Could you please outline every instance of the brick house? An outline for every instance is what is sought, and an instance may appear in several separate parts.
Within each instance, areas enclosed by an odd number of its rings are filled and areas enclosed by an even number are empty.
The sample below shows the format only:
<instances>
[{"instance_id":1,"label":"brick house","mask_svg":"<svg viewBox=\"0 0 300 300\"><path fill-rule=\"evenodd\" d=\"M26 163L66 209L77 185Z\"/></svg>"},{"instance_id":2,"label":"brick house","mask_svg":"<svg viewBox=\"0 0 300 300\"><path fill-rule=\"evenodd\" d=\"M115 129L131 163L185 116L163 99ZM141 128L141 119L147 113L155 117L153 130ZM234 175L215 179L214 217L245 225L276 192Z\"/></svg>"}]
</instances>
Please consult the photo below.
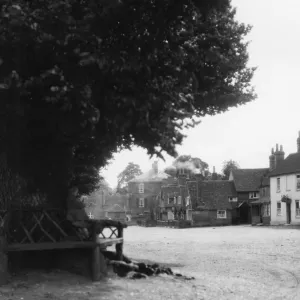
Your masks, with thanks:
<instances>
[{"instance_id":1,"label":"brick house","mask_svg":"<svg viewBox=\"0 0 300 300\"><path fill-rule=\"evenodd\" d=\"M271 218L270 193L270 179L268 176L264 176L261 181L261 184L259 188L259 199L254 201L250 203L251 209L251 223L254 225L259 224L261 223L265 225L269 225L270 223Z\"/></svg>"},{"instance_id":2,"label":"brick house","mask_svg":"<svg viewBox=\"0 0 300 300\"><path fill-rule=\"evenodd\" d=\"M129 182L128 187L129 198L128 209L128 213L133 217L138 215L142 215L147 216L153 211L154 212L157 205L157 195L160 193L163 180L169 178L170 176L163 172L158 170L158 162L154 162L151 170L137 177Z\"/></svg>"},{"instance_id":3,"label":"brick house","mask_svg":"<svg viewBox=\"0 0 300 300\"><path fill-rule=\"evenodd\" d=\"M193 209L192 217L194 226L209 226L228 225L232 224L232 212L235 211L235 207L237 202L237 195L233 181L221 180L202 181L197 180L189 183L188 185L189 187Z\"/></svg>"},{"instance_id":4,"label":"brick house","mask_svg":"<svg viewBox=\"0 0 300 300\"><path fill-rule=\"evenodd\" d=\"M229 180L233 182L237 193L237 199L236 218L232 218L234 223L251 224L252 220L251 213L251 203L255 201L260 199L260 189L263 177L267 177L269 172L269 168L261 168L257 169L239 169L231 171L230 175Z\"/></svg>"},{"instance_id":5,"label":"brick house","mask_svg":"<svg viewBox=\"0 0 300 300\"><path fill-rule=\"evenodd\" d=\"M158 196L158 203L156 211L157 219L162 221L175 220L188 220L189 218L188 210L189 210L189 196L186 179L187 178L179 176L180 177L174 177L163 180L161 188L161 191Z\"/></svg>"}]
</instances>

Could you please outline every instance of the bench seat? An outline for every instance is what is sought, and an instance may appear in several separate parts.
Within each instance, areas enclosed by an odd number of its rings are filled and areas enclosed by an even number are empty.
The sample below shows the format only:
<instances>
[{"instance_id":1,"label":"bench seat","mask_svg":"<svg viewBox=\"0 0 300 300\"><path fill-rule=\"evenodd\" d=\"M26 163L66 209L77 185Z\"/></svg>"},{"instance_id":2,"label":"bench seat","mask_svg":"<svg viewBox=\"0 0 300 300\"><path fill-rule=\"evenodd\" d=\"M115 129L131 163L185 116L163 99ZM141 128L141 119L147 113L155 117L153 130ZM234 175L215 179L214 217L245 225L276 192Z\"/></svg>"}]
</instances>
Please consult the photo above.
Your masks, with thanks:
<instances>
[{"instance_id":1,"label":"bench seat","mask_svg":"<svg viewBox=\"0 0 300 300\"><path fill-rule=\"evenodd\" d=\"M104 249L107 247L118 244L122 244L123 242L123 238L97 238L96 242L90 241L63 241L54 243L52 242L37 243L15 244L11 244L6 247L9 252L14 251L29 251L46 250L61 249L84 248L94 248L98 246L101 248L99 249Z\"/></svg>"}]
</instances>

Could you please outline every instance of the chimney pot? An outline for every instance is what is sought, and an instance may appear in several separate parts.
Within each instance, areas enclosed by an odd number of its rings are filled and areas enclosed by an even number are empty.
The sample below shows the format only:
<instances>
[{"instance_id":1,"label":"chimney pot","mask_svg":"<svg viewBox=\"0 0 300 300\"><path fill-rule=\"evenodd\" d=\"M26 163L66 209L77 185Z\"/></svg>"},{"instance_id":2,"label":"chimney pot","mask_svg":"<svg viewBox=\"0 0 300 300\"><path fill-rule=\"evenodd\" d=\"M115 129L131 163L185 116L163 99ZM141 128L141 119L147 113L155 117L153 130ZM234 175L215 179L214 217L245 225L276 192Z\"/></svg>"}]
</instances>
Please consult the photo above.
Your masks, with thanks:
<instances>
[{"instance_id":1,"label":"chimney pot","mask_svg":"<svg viewBox=\"0 0 300 300\"><path fill-rule=\"evenodd\" d=\"M278 150L278 144L276 144L276 153Z\"/></svg>"},{"instance_id":2,"label":"chimney pot","mask_svg":"<svg viewBox=\"0 0 300 300\"><path fill-rule=\"evenodd\" d=\"M213 166L213 173L215 173L215 166Z\"/></svg>"},{"instance_id":3,"label":"chimney pot","mask_svg":"<svg viewBox=\"0 0 300 300\"><path fill-rule=\"evenodd\" d=\"M280 145L280 151L283 151L283 147L284 146Z\"/></svg>"},{"instance_id":4,"label":"chimney pot","mask_svg":"<svg viewBox=\"0 0 300 300\"><path fill-rule=\"evenodd\" d=\"M271 154L274 154L274 148L271 149Z\"/></svg>"}]
</instances>

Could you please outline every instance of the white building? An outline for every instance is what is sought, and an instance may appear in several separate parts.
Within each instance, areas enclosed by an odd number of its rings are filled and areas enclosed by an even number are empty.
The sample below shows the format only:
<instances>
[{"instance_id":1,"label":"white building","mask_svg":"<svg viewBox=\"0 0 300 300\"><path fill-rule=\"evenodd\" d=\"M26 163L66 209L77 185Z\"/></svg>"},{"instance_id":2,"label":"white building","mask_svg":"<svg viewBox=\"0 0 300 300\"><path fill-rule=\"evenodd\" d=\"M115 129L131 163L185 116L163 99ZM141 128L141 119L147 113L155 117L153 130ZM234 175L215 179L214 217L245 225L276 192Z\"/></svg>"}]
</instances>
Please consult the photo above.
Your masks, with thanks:
<instances>
[{"instance_id":1,"label":"white building","mask_svg":"<svg viewBox=\"0 0 300 300\"><path fill-rule=\"evenodd\" d=\"M275 169L270 174L270 185L271 207L271 225L289 224L296 225L300 225L300 131L297 141L297 153L290 154L285 160L284 157L284 153L281 145L279 152L277 145L277 150L274 154L275 158Z\"/></svg>"}]
</instances>

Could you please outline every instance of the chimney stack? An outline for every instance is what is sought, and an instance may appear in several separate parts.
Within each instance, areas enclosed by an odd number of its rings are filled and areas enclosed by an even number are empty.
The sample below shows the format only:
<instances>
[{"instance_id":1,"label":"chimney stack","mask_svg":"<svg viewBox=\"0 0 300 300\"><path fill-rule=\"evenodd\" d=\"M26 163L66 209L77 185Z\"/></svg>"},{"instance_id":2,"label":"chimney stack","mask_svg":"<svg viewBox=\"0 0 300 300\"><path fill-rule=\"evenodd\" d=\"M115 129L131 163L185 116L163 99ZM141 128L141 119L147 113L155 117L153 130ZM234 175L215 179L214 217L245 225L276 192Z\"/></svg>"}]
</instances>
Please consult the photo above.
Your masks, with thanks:
<instances>
[{"instance_id":1,"label":"chimney stack","mask_svg":"<svg viewBox=\"0 0 300 300\"><path fill-rule=\"evenodd\" d=\"M280 147L280 151L278 148L278 144L276 144L276 152L274 153L275 157L275 168L277 168L280 163L284 160L285 156L285 154L283 150L283 146L281 144Z\"/></svg>"},{"instance_id":2,"label":"chimney stack","mask_svg":"<svg viewBox=\"0 0 300 300\"><path fill-rule=\"evenodd\" d=\"M274 148L272 148L271 153L271 155L269 157L269 170L271 171L275 169L276 165L275 157L274 152Z\"/></svg>"},{"instance_id":3,"label":"chimney stack","mask_svg":"<svg viewBox=\"0 0 300 300\"><path fill-rule=\"evenodd\" d=\"M297 145L297 152L300 153L300 131L298 132Z\"/></svg>"},{"instance_id":4,"label":"chimney stack","mask_svg":"<svg viewBox=\"0 0 300 300\"><path fill-rule=\"evenodd\" d=\"M158 161L154 161L152 165L152 169L153 169L155 175L159 174L158 173Z\"/></svg>"}]
</instances>

